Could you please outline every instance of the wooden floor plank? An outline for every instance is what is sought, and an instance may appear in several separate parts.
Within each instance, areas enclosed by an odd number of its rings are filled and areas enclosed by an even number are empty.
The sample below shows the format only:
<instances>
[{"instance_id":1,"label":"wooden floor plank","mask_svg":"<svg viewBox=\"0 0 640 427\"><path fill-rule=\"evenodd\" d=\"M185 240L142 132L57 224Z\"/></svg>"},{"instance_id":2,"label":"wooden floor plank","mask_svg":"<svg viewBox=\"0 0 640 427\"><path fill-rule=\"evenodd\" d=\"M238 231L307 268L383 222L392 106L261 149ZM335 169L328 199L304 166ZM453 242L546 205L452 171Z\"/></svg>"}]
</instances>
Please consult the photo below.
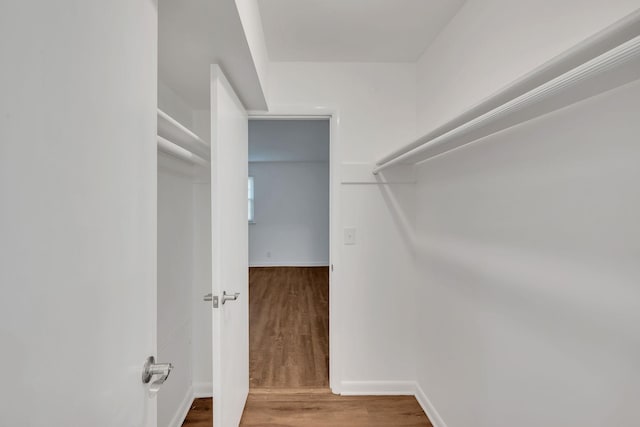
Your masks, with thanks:
<instances>
[{"instance_id":1,"label":"wooden floor plank","mask_svg":"<svg viewBox=\"0 0 640 427\"><path fill-rule=\"evenodd\" d=\"M250 388L293 388L306 387L327 388L329 383L328 279L328 267L263 267L249 269L250 347Z\"/></svg>"},{"instance_id":2,"label":"wooden floor plank","mask_svg":"<svg viewBox=\"0 0 640 427\"><path fill-rule=\"evenodd\" d=\"M250 393L240 425L242 427L433 427L413 396L339 396L328 393L323 394L315 393L306 394L300 393ZM211 399L196 399L183 426L190 427L212 427Z\"/></svg>"},{"instance_id":3,"label":"wooden floor plank","mask_svg":"<svg viewBox=\"0 0 640 427\"><path fill-rule=\"evenodd\" d=\"M195 399L183 423L183 427L212 427L213 423L213 403L211 398L199 398Z\"/></svg>"}]
</instances>

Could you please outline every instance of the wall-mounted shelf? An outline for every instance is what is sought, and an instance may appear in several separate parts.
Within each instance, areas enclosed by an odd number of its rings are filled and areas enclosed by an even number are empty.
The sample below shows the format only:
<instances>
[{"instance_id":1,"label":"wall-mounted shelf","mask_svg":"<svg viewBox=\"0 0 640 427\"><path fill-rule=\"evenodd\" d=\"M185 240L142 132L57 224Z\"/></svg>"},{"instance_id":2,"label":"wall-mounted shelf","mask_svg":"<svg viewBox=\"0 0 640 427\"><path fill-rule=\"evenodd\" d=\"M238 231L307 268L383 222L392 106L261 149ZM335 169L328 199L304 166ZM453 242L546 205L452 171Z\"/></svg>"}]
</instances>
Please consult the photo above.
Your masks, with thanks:
<instances>
[{"instance_id":1,"label":"wall-mounted shelf","mask_svg":"<svg viewBox=\"0 0 640 427\"><path fill-rule=\"evenodd\" d=\"M157 113L157 121L158 149L165 153L185 161L202 166L208 166L210 157L210 146L194 133L183 125L158 108Z\"/></svg>"},{"instance_id":2,"label":"wall-mounted shelf","mask_svg":"<svg viewBox=\"0 0 640 427\"><path fill-rule=\"evenodd\" d=\"M640 10L588 39L536 69L452 120L379 160L373 170L374 175L391 166L403 164L415 164L471 143L485 137L633 81L640 79Z\"/></svg>"}]
</instances>

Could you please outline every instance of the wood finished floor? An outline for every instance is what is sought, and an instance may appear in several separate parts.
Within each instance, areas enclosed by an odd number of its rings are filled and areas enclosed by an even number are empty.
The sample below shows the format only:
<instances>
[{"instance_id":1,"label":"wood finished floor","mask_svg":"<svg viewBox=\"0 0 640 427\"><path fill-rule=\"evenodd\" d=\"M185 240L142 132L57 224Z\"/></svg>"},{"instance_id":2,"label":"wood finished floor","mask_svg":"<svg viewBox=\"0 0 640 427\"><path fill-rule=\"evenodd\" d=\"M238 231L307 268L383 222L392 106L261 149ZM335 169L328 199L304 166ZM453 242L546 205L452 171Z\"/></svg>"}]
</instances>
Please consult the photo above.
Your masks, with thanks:
<instances>
[{"instance_id":1,"label":"wood finished floor","mask_svg":"<svg viewBox=\"0 0 640 427\"><path fill-rule=\"evenodd\" d=\"M196 398L194 401L182 425L184 427L213 427L213 405L212 398Z\"/></svg>"},{"instance_id":2,"label":"wood finished floor","mask_svg":"<svg viewBox=\"0 0 640 427\"><path fill-rule=\"evenodd\" d=\"M413 396L339 396L328 393L252 393L248 397L240 427L433 427ZM208 399L196 399L183 425L187 427L212 427L212 399Z\"/></svg>"},{"instance_id":3,"label":"wood finished floor","mask_svg":"<svg viewBox=\"0 0 640 427\"><path fill-rule=\"evenodd\" d=\"M432 425L413 396L340 396L331 394L328 385L328 269L324 267L274 267L270 268L251 268L249 273L250 347L250 391L240 426L249 427L428 427ZM213 422L212 399L195 399L183 425L187 427L211 427Z\"/></svg>"},{"instance_id":4,"label":"wood finished floor","mask_svg":"<svg viewBox=\"0 0 640 427\"><path fill-rule=\"evenodd\" d=\"M249 274L250 372L250 388L327 388L329 384L329 362L328 277L328 267L268 267L266 268L250 268Z\"/></svg>"}]
</instances>

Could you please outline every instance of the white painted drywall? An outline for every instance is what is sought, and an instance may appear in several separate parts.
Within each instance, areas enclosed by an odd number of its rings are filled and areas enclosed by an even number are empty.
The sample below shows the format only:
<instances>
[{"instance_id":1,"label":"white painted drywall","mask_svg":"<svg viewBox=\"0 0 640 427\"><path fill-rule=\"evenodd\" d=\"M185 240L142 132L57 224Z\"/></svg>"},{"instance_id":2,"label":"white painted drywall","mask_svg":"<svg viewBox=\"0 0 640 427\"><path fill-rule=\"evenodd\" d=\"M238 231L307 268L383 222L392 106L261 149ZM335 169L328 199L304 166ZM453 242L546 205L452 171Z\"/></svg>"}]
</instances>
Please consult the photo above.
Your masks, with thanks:
<instances>
[{"instance_id":1,"label":"white painted drywall","mask_svg":"<svg viewBox=\"0 0 640 427\"><path fill-rule=\"evenodd\" d=\"M420 309L416 329L418 348L418 376L421 387L449 427L474 425L486 427L581 426L593 427L607 425L630 427L637 425L637 403L635 397L640 394L640 370L636 367L640 346L636 330L640 319L640 245L640 197L635 183L640 180L638 135L640 131L640 84L635 84L502 133L477 144L423 164L418 189L417 259L420 270L417 304Z\"/></svg>"},{"instance_id":2,"label":"white painted drywall","mask_svg":"<svg viewBox=\"0 0 640 427\"><path fill-rule=\"evenodd\" d=\"M168 156L159 154L158 169L158 239L157 243L158 265L158 304L157 308L158 328L158 360L171 362L175 365L170 377L158 394L158 427L172 427L171 422L181 410L182 402L192 396L192 323L195 244L195 211L192 166Z\"/></svg>"},{"instance_id":3,"label":"white painted drywall","mask_svg":"<svg viewBox=\"0 0 640 427\"><path fill-rule=\"evenodd\" d=\"M634 396L640 395L637 359L640 349L635 331L640 305L638 255L640 200L634 184L640 177L635 160L640 157L640 147L637 143L640 88L636 83L486 139L482 142L428 161L421 168L417 196L417 264L420 270L416 300L417 381L448 427L485 426L637 426ZM436 127L504 85L640 6L637 1L613 1L515 2L490 0L467 3L418 63L418 128L422 133Z\"/></svg>"},{"instance_id":4,"label":"white painted drywall","mask_svg":"<svg viewBox=\"0 0 640 427\"><path fill-rule=\"evenodd\" d=\"M183 420L186 402L190 403L192 397L208 397L212 396L211 341L211 304L202 300L204 295L211 292L210 187L208 173L204 168L197 168L168 156L162 155L159 162L158 204L158 293L158 355L160 359L172 362L175 367L170 379L159 393L158 427L172 427ZM172 88L160 81L158 87L158 106L209 143L211 115L209 110L196 110Z\"/></svg>"},{"instance_id":5,"label":"white painted drywall","mask_svg":"<svg viewBox=\"0 0 640 427\"><path fill-rule=\"evenodd\" d=\"M176 120L184 126L192 130L193 126L193 108L186 103L174 90L160 79L163 76L159 76L158 85L158 108Z\"/></svg>"},{"instance_id":6,"label":"white painted drywall","mask_svg":"<svg viewBox=\"0 0 640 427\"><path fill-rule=\"evenodd\" d=\"M339 185L340 162L371 162L384 152L412 138L415 133L415 66L410 64L302 63L272 63L270 70L270 105L275 107L298 105L309 107L323 106L333 108L339 113L334 170L333 176L338 180L336 200L340 203L339 221L334 226L336 231L351 225L357 228L357 244L352 246L336 245L333 279L338 296L332 304L332 321L340 327L332 329L337 372L331 372L338 383L334 385L337 392L349 383L362 391L390 387L385 381L395 382L415 379L413 353L406 350L412 347L413 336L408 326L413 321L412 286L415 277L411 248L404 233L403 218L388 207L401 199L408 218L412 218L413 188L405 185L394 186L396 191L392 196L378 185Z\"/></svg>"},{"instance_id":7,"label":"white painted drywall","mask_svg":"<svg viewBox=\"0 0 640 427\"><path fill-rule=\"evenodd\" d=\"M482 0L466 2L458 13L421 57L418 62L418 131L423 134L446 122L533 69L640 7L640 0L568 0L556 1L550 0L532 1Z\"/></svg>"},{"instance_id":8,"label":"white painted drywall","mask_svg":"<svg viewBox=\"0 0 640 427\"><path fill-rule=\"evenodd\" d=\"M190 234L193 247L189 252L191 258L190 283L192 287L183 291L189 294L189 300L191 317L190 321L191 329L185 332L189 339L189 348L190 360L179 363L183 372L190 371L190 388L188 392L198 397L212 397L212 345L211 304L202 300L203 296L211 292L211 223L210 188L209 179L201 168L197 169L187 167L183 163L164 160L166 180L170 182L176 171L182 171L182 179L179 175L173 181L184 180L185 173L191 177L191 189L182 188L183 195L168 193L165 198L167 202L164 209L174 210L179 208L191 226L190 230L184 229L183 239ZM175 118L209 144L211 131L211 110L197 110L192 107L172 88L160 81L158 87L158 107ZM186 395L175 391L162 393L159 414L159 426L166 426L168 421L177 419ZM179 201L179 197L187 197L191 191L192 205L185 205ZM173 333L173 326L158 330L159 340L161 335ZM171 268L173 260L167 256L165 269ZM182 286L175 281L170 286ZM179 254L175 254L181 261L184 257ZM187 354L180 353L181 361ZM163 310L160 300L158 311ZM173 347L172 353L176 353L178 349ZM164 279L159 278L159 287ZM170 253L170 247L163 250ZM166 304L170 305L171 301L167 299ZM180 391L187 393L182 386ZM166 360L172 360L169 355ZM177 337L173 336L174 343ZM174 200L174 205L169 201Z\"/></svg>"},{"instance_id":9,"label":"white painted drywall","mask_svg":"<svg viewBox=\"0 0 640 427\"><path fill-rule=\"evenodd\" d=\"M0 426L156 426L156 398L149 398L141 380L143 361L156 352L156 177L157 11L155 1L36 1L8 0L0 2L0 51L4 60L0 77L0 247L0 329L2 380L0 391Z\"/></svg>"},{"instance_id":10,"label":"white painted drywall","mask_svg":"<svg viewBox=\"0 0 640 427\"><path fill-rule=\"evenodd\" d=\"M329 162L250 162L249 167L249 175L254 177L255 195L255 223L249 225L249 266L329 266ZM329 142L327 133L324 143L327 147Z\"/></svg>"},{"instance_id":11,"label":"white painted drywall","mask_svg":"<svg viewBox=\"0 0 640 427\"><path fill-rule=\"evenodd\" d=\"M209 109L204 110L196 110L192 111L192 121L193 125L191 129L202 139L206 142L210 144L211 126L211 113Z\"/></svg>"},{"instance_id":12,"label":"white painted drywall","mask_svg":"<svg viewBox=\"0 0 640 427\"><path fill-rule=\"evenodd\" d=\"M211 292L211 198L211 192L210 179L201 176L194 185L195 218L194 222L195 228L193 318L193 343L193 389L196 397L211 397L213 392L212 373L212 342L211 303L203 301L203 296ZM192 115L194 132L207 142L210 142L211 126L211 115L210 110L195 110Z\"/></svg>"},{"instance_id":13,"label":"white painted drywall","mask_svg":"<svg viewBox=\"0 0 640 427\"><path fill-rule=\"evenodd\" d=\"M193 389L195 397L211 397L213 392L212 373L212 304L203 300L204 295L211 293L212 274L211 265L211 188L209 180L200 180L194 185L195 209L194 274L192 307L193 313L193 327L192 331L193 341Z\"/></svg>"}]
</instances>

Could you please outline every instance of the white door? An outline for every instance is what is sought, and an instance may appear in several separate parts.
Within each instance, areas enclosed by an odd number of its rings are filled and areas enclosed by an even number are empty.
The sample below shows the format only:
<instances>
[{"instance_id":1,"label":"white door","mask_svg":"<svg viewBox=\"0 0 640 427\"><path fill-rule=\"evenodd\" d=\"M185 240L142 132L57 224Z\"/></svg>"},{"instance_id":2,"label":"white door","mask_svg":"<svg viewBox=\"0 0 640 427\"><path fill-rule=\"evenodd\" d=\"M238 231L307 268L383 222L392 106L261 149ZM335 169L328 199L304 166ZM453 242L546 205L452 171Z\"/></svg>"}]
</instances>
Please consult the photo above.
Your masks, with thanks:
<instances>
[{"instance_id":1,"label":"white door","mask_svg":"<svg viewBox=\"0 0 640 427\"><path fill-rule=\"evenodd\" d=\"M0 392L0 426L36 426L155 427L155 402L140 379L145 358L155 353L156 235L156 50L157 11L154 1L3 0L0 6L0 194L0 366L2 370Z\"/></svg>"},{"instance_id":2,"label":"white door","mask_svg":"<svg viewBox=\"0 0 640 427\"><path fill-rule=\"evenodd\" d=\"M214 65L211 70L212 138L211 170L212 200L212 294L218 297L218 308L213 308L213 381L214 427L238 427L249 389L248 330L248 202L247 191L248 169L248 121L246 111L218 66ZM237 299L222 303L224 292L232 296L237 295Z\"/></svg>"}]
</instances>

